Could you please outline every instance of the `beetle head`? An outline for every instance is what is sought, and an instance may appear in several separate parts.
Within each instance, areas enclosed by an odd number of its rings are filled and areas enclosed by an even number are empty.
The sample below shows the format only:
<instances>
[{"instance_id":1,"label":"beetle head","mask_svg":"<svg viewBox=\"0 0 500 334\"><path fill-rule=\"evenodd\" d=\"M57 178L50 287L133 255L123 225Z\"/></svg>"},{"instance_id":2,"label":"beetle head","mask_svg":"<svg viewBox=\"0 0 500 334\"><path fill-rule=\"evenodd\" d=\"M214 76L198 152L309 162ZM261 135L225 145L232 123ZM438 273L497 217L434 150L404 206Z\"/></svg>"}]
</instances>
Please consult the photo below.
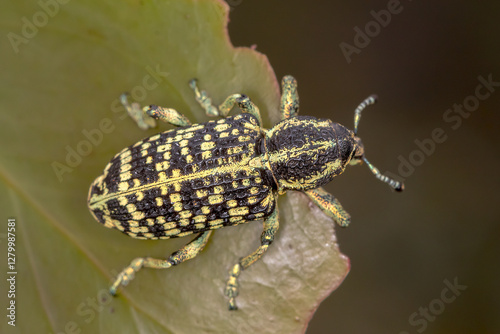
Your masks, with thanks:
<instances>
[{"instance_id":1,"label":"beetle head","mask_svg":"<svg viewBox=\"0 0 500 334\"><path fill-rule=\"evenodd\" d=\"M337 123L327 120L317 119L313 117L301 116L292 117L284 120L275 125L266 135L266 142L272 174L280 192L290 189L295 190L308 190L317 188L331 181L335 176L340 175L348 164L357 164L365 162L373 174L380 180L399 192L405 188L403 184L384 175L366 159L364 147L361 139L357 136L357 132L362 110L376 101L376 96L372 95L363 101L355 110L354 127L353 131Z\"/></svg>"},{"instance_id":2,"label":"beetle head","mask_svg":"<svg viewBox=\"0 0 500 334\"><path fill-rule=\"evenodd\" d=\"M272 172L280 192L287 190L307 190L317 188L329 182L336 176L341 174L354 156L354 152L362 152L357 147L354 133L343 126L332 121L306 116L297 116L282 121L274 126L266 135L266 145L269 156L269 160Z\"/></svg>"}]
</instances>

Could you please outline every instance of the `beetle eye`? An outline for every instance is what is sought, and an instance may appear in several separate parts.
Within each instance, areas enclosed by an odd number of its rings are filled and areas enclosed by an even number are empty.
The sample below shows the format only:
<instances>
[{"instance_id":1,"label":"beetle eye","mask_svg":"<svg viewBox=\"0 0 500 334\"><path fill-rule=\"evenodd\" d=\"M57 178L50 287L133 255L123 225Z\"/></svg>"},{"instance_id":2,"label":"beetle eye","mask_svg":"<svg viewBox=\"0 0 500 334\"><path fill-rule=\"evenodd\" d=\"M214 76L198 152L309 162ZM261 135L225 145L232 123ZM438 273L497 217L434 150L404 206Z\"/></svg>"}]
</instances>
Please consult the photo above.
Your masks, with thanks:
<instances>
[{"instance_id":1,"label":"beetle eye","mask_svg":"<svg viewBox=\"0 0 500 334\"><path fill-rule=\"evenodd\" d=\"M349 161L349 160L351 157L353 150L354 152L353 147L351 142L347 140L341 140L340 139L339 144L340 155L344 165L345 164Z\"/></svg>"}]
</instances>

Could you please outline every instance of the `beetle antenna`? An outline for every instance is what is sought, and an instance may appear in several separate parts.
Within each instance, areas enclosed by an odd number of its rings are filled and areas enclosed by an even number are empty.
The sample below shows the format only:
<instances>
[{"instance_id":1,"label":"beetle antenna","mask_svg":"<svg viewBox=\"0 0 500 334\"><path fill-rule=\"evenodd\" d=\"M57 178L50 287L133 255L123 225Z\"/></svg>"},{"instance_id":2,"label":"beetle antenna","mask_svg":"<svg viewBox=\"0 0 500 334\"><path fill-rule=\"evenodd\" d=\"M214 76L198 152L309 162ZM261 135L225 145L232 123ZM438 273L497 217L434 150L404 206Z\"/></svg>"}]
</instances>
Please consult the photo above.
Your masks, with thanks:
<instances>
[{"instance_id":1,"label":"beetle antenna","mask_svg":"<svg viewBox=\"0 0 500 334\"><path fill-rule=\"evenodd\" d=\"M361 102L355 110L354 123L354 134L356 135L358 130L358 126L360 121L361 116L361 112L368 106L373 104L376 103L377 99L377 95L370 95L370 96L366 98L363 102Z\"/></svg>"},{"instance_id":2,"label":"beetle antenna","mask_svg":"<svg viewBox=\"0 0 500 334\"><path fill-rule=\"evenodd\" d=\"M390 178L388 176L384 175L364 157L364 154L362 158L376 178L383 182L387 184L394 189L399 192L404 190L404 185L403 183ZM361 116L361 112L368 106L376 103L377 99L377 95L371 95L361 102L355 110L354 123L354 134L357 135L358 128Z\"/></svg>"},{"instance_id":3,"label":"beetle antenna","mask_svg":"<svg viewBox=\"0 0 500 334\"><path fill-rule=\"evenodd\" d=\"M367 165L376 178L383 182L387 183L388 185L397 191L400 192L404 190L404 185L403 183L390 178L388 176L384 175L374 166L364 157L363 156L363 160Z\"/></svg>"}]
</instances>

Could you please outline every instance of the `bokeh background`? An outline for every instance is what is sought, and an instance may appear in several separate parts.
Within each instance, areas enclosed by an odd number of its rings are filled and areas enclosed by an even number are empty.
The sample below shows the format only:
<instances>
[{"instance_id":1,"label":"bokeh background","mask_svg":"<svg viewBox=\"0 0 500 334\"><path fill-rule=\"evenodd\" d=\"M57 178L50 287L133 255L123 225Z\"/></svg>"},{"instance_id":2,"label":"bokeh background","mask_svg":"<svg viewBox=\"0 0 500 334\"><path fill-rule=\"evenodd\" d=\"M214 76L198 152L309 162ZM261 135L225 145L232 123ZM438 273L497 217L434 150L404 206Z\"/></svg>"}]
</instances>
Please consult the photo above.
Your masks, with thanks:
<instances>
[{"instance_id":1,"label":"bokeh background","mask_svg":"<svg viewBox=\"0 0 500 334\"><path fill-rule=\"evenodd\" d=\"M365 166L351 168L327 187L352 215L351 227L337 231L341 249L351 260L352 269L344 282L320 307L309 326L308 333L500 333L499 243L500 229L498 214L499 164L499 87L458 125L458 121L447 122L443 117L453 105L471 101L481 76L500 83L500 3L496 1L351 1L325 1L227 0L231 7L229 31L234 46L256 45L256 49L268 56L278 77L292 73L298 80L302 114L330 118L351 128L354 108L369 94L378 93L379 103L363 113L359 133L364 142L368 159L382 171L398 175L402 158L420 164L405 175L406 191L399 195L374 178ZM340 47L343 42L355 46L355 27L365 30L365 25L374 20L371 11L379 12L397 3L398 14L393 14L389 23L378 32L373 28L369 43L351 56L349 64ZM433 131L440 128L444 131L445 142L435 143L434 152L423 155L415 142L431 139ZM452 284L456 281L463 289L452 302L440 302L442 293L445 299L454 296L446 288L445 279Z\"/></svg>"},{"instance_id":2,"label":"bokeh background","mask_svg":"<svg viewBox=\"0 0 500 334\"><path fill-rule=\"evenodd\" d=\"M307 333L381 333L410 334L500 333L499 243L500 231L497 207L500 186L498 149L500 82L500 2L392 0L367 1L227 0L231 8L229 33L234 46L253 46L267 56L278 77L291 73L298 79L302 114L328 118L352 128L354 108L368 95L378 93L379 103L364 112L358 132L365 144L367 158L382 171L404 178L407 190L399 195L374 178L366 166L351 167L325 188L336 196L352 216L352 225L345 229L335 227L341 250L351 259L351 271L343 283L321 304L310 325ZM121 269L123 261L138 255L135 240L117 240L123 236L95 224L82 204L90 181L84 176L102 170L103 161L123 147L125 135L142 136L132 122L121 122L114 134L62 183L57 184L49 163L63 156L65 145L76 145L82 138L82 129L91 129L103 117L110 117L110 100L144 78L144 65L166 64L173 56L159 62L155 57L169 49L162 45L149 45L159 37L151 34L151 41L137 39L140 34L125 35L119 25L130 20L133 33L166 21L138 20L130 15L132 6L163 2L132 0L123 2L105 2L99 7L73 1L15 57L6 37L0 49L3 78L0 103L10 107L1 113L4 139L1 147L3 180L0 184L0 211L10 213L6 203L18 205L19 222L28 221L19 234L19 258L25 271L19 277L20 304L19 311L48 306L44 313L19 313L18 323L45 333L44 324L58 333L74 318L85 332L106 332L130 313L129 300L166 322L160 302L176 305L160 293L150 297L155 284L128 286L128 298L118 298L88 325L78 311L79 303L96 294L112 277L111 269ZM7 7L16 8L16 12L3 11L0 19L2 31L19 31L20 17L39 12L39 2L23 1ZM474 100L481 80L490 78L498 86L466 117L448 114L451 107ZM187 264L176 276L198 272L198 264L210 269L205 257ZM158 254L177 249L183 240L168 245L144 243ZM168 106L189 110L181 95L170 92ZM371 36L360 47L355 32L369 27ZM143 275L142 282L163 282L164 274ZM224 323L234 321L225 309L216 308ZM211 285L223 284L224 276L208 275ZM54 200L45 207L32 199L44 196ZM111 76L93 73L111 63ZM347 58L339 46L359 48ZM156 102L164 91L156 90L147 99ZM129 57L119 55L129 47L139 50ZM402 170L402 161L414 161L412 170ZM387 22L383 28L376 23L374 15L382 16ZM255 83L263 73L256 73L249 78L249 87ZM191 56L192 50L184 49L174 57ZM14 165L28 154L31 164ZM3 319L0 332L13 332ZM223 301L218 290L213 289L214 302ZM130 315L121 325L139 321ZM194 315L203 305L188 306ZM441 130L439 144L430 138ZM169 38L186 36L169 30ZM7 281L0 281L2 299ZM78 92L78 104L69 93ZM28 149L21 145L34 137ZM204 74L214 69L200 66ZM425 141L427 154L418 144ZM208 53L206 59L222 59ZM28 262L26 253L37 255ZM74 184L71 192L60 191ZM65 210L52 210L63 203ZM15 76L11 68L22 68ZM388 7L398 14L387 15ZM190 93L185 84L180 92ZM86 71L83 76L67 75ZM268 270L262 265L254 272ZM448 285L457 285L455 294Z\"/></svg>"}]
</instances>

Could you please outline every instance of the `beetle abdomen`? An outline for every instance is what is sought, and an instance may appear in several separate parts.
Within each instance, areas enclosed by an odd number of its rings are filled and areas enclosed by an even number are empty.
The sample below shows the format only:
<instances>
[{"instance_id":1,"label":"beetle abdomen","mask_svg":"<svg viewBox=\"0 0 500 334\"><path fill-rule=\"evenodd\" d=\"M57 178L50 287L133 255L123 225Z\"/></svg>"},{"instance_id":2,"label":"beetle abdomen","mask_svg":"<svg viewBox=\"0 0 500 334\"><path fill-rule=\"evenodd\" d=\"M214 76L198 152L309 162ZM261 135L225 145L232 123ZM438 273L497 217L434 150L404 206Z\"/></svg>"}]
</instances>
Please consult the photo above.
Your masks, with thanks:
<instances>
[{"instance_id":1,"label":"beetle abdomen","mask_svg":"<svg viewBox=\"0 0 500 334\"><path fill-rule=\"evenodd\" d=\"M92 183L89 193L89 208L98 221L110 228L114 227L135 238L153 239L177 237L230 225L234 225L264 217L274 210L274 200L272 190L261 170L249 166L248 162L257 155L262 137L259 126L255 117L247 113L222 119L171 130L147 138L123 150L112 159L105 169L104 173Z\"/></svg>"}]
</instances>

